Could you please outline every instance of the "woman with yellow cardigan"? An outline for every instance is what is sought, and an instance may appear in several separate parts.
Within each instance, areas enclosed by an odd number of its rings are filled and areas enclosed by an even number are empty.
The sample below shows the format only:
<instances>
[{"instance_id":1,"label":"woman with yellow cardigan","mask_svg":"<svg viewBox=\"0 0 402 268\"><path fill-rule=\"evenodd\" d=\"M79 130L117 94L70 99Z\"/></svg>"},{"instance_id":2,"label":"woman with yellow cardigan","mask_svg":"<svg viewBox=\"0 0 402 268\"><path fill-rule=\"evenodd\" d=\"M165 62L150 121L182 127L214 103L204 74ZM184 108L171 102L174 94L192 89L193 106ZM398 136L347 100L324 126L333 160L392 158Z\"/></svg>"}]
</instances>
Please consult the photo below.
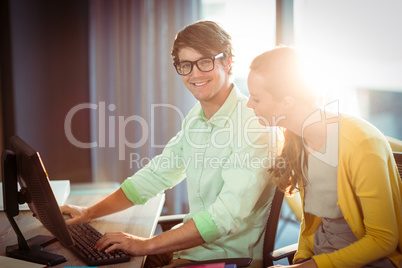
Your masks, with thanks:
<instances>
[{"instance_id":1,"label":"woman with yellow cardigan","mask_svg":"<svg viewBox=\"0 0 402 268\"><path fill-rule=\"evenodd\" d=\"M281 152L276 158L275 165L271 170L276 175L278 188L288 193L300 190L303 212L298 247L292 267L399 267L402 257L402 183L389 144L383 134L368 122L356 117L321 108L317 104L317 98L305 76L299 55L295 49L287 47L279 47L255 57L251 65L247 84L251 95L247 106L253 109L261 124L268 126L278 126L284 128L284 144Z\"/></svg>"}]
</instances>

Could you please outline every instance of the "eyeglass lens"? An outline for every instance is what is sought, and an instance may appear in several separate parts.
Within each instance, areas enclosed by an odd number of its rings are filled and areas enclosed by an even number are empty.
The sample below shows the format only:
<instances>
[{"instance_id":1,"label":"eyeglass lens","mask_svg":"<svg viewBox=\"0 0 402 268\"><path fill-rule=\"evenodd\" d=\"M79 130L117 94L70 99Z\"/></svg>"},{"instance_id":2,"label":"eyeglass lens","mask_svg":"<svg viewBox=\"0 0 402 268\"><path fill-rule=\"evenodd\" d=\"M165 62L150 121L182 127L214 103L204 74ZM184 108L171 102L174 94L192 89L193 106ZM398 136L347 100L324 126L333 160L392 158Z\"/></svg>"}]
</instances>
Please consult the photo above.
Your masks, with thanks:
<instances>
[{"instance_id":1,"label":"eyeglass lens","mask_svg":"<svg viewBox=\"0 0 402 268\"><path fill-rule=\"evenodd\" d=\"M180 62L177 66L177 70L178 70L180 74L187 74L191 73L194 64L197 66L200 71L206 72L211 71L214 67L214 61L210 58L204 58L193 62L188 61Z\"/></svg>"},{"instance_id":2,"label":"eyeglass lens","mask_svg":"<svg viewBox=\"0 0 402 268\"><path fill-rule=\"evenodd\" d=\"M187 75L191 73L194 65L196 65L199 70L203 72L208 72L213 70L214 68L214 60L223 56L223 53L221 53L214 57L208 57L202 58L196 61L183 61L176 64L175 65L177 72L181 75Z\"/></svg>"}]
</instances>

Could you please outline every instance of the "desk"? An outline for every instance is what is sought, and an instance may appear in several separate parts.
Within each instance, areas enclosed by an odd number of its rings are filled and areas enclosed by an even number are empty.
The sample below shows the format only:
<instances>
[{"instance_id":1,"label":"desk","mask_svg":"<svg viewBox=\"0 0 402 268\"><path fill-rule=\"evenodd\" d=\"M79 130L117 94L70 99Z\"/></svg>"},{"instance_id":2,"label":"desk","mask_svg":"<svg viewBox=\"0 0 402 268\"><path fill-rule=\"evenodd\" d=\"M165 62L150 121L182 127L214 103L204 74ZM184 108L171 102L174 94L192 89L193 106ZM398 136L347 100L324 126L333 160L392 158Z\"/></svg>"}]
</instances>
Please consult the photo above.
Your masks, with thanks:
<instances>
[{"instance_id":1,"label":"desk","mask_svg":"<svg viewBox=\"0 0 402 268\"><path fill-rule=\"evenodd\" d=\"M153 236L165 199L164 193L150 200L144 205L136 205L126 210L91 221L91 225L98 229L101 233L119 231L129 233L143 237L149 237ZM36 218L32 217L31 211L22 211L18 216L14 217L25 238L28 239L39 234L52 236ZM45 251L62 255L66 257L67 261L54 267L88 267L82 261L66 248L57 241L45 247ZM0 212L0 255L5 256L5 247L8 245L17 244L17 238L4 212ZM102 199L107 194L77 195L71 194L65 204L72 204L86 206L91 205ZM106 266L109 267L142 267L145 259L144 257L132 257L130 262Z\"/></svg>"}]
</instances>

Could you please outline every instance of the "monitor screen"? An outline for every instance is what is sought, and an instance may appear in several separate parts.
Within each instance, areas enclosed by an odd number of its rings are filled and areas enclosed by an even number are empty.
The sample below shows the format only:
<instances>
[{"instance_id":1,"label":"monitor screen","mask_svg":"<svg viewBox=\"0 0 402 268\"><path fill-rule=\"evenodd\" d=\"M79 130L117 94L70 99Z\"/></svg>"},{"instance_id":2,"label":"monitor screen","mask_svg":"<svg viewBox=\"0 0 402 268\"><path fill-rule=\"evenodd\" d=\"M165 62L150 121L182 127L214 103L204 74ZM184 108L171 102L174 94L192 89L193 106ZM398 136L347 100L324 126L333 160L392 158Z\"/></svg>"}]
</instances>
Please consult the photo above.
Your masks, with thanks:
<instances>
[{"instance_id":1,"label":"monitor screen","mask_svg":"<svg viewBox=\"0 0 402 268\"><path fill-rule=\"evenodd\" d=\"M16 176L21 188L20 193L20 198L27 203L34 216L65 246L69 247L74 244L66 225L64 219L54 195L49 182L48 175L38 152L31 148L27 143L17 136L12 136L10 140L11 151L15 154L16 168ZM10 207L14 207L14 205L6 204Z\"/></svg>"}]
</instances>

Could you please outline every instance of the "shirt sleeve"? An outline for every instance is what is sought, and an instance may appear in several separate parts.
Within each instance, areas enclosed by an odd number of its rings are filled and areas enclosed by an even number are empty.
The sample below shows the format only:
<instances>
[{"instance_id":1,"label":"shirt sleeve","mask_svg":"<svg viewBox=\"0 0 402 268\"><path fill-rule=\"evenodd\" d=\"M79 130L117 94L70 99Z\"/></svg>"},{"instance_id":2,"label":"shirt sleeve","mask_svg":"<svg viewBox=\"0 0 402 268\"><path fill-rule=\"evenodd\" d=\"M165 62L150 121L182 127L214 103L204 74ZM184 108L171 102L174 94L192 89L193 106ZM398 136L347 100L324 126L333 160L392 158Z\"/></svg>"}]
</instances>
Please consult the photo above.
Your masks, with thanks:
<instances>
[{"instance_id":1,"label":"shirt sleeve","mask_svg":"<svg viewBox=\"0 0 402 268\"><path fill-rule=\"evenodd\" d=\"M198 231L205 242L211 242L221 237L220 233L216 225L207 211L203 211L196 213L192 218L196 225Z\"/></svg>"},{"instance_id":2,"label":"shirt sleeve","mask_svg":"<svg viewBox=\"0 0 402 268\"><path fill-rule=\"evenodd\" d=\"M149 199L166 190L176 185L185 178L185 171L183 161L182 144L181 142L182 132L179 132L176 136L171 139L166 146L161 154L153 158L148 164L133 175L134 176L129 177L122 183L121 188L129 200L130 200L135 204L145 204Z\"/></svg>"}]
</instances>

